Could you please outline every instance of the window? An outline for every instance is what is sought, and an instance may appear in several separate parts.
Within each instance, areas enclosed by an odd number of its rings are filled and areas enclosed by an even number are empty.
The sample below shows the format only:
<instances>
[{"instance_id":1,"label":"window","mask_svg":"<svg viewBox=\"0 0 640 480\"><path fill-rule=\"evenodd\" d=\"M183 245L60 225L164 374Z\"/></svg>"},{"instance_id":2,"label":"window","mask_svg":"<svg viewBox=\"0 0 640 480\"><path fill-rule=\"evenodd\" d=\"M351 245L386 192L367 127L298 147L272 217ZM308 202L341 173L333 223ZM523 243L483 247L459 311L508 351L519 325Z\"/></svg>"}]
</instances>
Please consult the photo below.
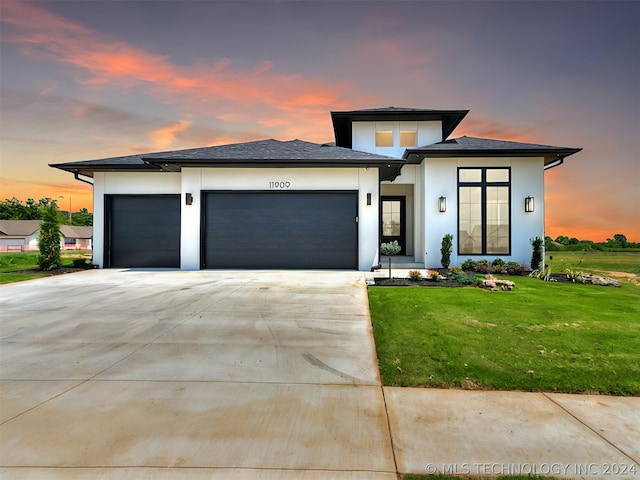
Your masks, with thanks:
<instances>
[{"instance_id":1,"label":"window","mask_svg":"<svg viewBox=\"0 0 640 480\"><path fill-rule=\"evenodd\" d=\"M510 254L510 168L458 168L458 202L459 206L458 225L458 250L459 254L477 255L488 254Z\"/></svg>"},{"instance_id":2,"label":"window","mask_svg":"<svg viewBox=\"0 0 640 480\"><path fill-rule=\"evenodd\" d=\"M401 206L401 200L383 200L382 205L382 236L401 236L401 222L402 224L401 215L402 211Z\"/></svg>"},{"instance_id":3,"label":"window","mask_svg":"<svg viewBox=\"0 0 640 480\"><path fill-rule=\"evenodd\" d=\"M413 146L417 146L417 131L413 130L400 130L400 146L409 147Z\"/></svg>"},{"instance_id":4,"label":"window","mask_svg":"<svg viewBox=\"0 0 640 480\"><path fill-rule=\"evenodd\" d=\"M393 130L376 130L376 147L389 147L393 146Z\"/></svg>"}]
</instances>

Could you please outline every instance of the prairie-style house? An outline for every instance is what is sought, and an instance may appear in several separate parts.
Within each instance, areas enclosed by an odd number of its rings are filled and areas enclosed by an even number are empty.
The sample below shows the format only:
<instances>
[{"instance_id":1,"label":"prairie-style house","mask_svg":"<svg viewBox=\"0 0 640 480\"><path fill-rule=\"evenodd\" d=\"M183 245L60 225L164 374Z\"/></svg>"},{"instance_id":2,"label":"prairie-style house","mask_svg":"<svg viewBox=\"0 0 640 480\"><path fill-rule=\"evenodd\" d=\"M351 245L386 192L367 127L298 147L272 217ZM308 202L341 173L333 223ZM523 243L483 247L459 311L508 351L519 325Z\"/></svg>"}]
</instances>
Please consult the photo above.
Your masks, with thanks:
<instances>
[{"instance_id":1,"label":"prairie-style house","mask_svg":"<svg viewBox=\"0 0 640 480\"><path fill-rule=\"evenodd\" d=\"M335 142L320 144L300 140L280 141L271 139L250 142L65 163L50 166L73 173L77 179L94 184L93 262L101 267L180 268L185 270L234 268L249 269L353 269L368 271L380 265L380 243L397 240L405 257L416 266L439 268L441 237L449 233L455 237L451 265L461 264L466 258L513 261L527 264L531 257L531 239L544 236L544 171L561 165L566 158L582 149L468 137L450 138L469 110L433 110L389 107L375 109L331 112Z\"/></svg>"}]
</instances>

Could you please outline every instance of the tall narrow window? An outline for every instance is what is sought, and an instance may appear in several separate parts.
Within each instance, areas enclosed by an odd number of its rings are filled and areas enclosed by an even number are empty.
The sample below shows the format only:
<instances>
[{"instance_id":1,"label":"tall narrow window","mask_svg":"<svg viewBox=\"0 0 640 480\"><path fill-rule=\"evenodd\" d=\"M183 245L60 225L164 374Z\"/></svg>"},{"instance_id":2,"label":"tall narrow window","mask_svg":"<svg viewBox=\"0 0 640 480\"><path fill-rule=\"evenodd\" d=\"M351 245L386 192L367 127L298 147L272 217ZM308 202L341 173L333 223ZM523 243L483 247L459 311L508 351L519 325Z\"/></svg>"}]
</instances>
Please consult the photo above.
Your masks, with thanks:
<instances>
[{"instance_id":1,"label":"tall narrow window","mask_svg":"<svg viewBox=\"0 0 640 480\"><path fill-rule=\"evenodd\" d=\"M477 255L486 254L510 254L510 168L482 168L459 168L458 173L459 224L458 247L459 254Z\"/></svg>"}]
</instances>

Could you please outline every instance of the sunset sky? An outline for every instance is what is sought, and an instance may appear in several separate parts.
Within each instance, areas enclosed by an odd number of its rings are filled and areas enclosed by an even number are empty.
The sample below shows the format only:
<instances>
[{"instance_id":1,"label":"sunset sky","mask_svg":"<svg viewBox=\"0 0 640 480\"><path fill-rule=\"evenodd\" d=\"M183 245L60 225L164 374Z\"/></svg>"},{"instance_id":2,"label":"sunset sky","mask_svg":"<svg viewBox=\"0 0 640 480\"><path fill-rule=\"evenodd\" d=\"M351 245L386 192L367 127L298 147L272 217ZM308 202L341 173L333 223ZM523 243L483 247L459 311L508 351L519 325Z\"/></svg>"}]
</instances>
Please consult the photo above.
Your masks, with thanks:
<instances>
[{"instance_id":1,"label":"sunset sky","mask_svg":"<svg viewBox=\"0 0 640 480\"><path fill-rule=\"evenodd\" d=\"M640 1L472 1L170 1L55 1L23 2L0 0L1 175L0 198L59 198L61 209L91 207L91 186L75 181L71 174L52 169L47 164L271 138L282 140L334 141L329 111L393 106L433 109L471 109L451 138L465 135L581 148L585 149L546 173L546 233L600 241L619 233L640 242Z\"/></svg>"}]
</instances>

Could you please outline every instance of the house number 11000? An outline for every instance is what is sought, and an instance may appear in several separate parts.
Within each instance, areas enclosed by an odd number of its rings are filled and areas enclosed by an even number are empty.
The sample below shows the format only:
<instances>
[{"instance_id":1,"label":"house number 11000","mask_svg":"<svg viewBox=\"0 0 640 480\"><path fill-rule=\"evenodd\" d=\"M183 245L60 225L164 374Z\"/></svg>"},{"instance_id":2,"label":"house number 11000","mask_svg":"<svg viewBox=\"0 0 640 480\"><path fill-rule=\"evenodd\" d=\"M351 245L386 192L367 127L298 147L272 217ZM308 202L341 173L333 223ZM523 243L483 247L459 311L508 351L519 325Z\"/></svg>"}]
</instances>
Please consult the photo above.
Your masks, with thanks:
<instances>
[{"instance_id":1,"label":"house number 11000","mask_svg":"<svg viewBox=\"0 0 640 480\"><path fill-rule=\"evenodd\" d=\"M269 184L269 188L272 189L288 189L291 185L289 181L270 181Z\"/></svg>"}]
</instances>

